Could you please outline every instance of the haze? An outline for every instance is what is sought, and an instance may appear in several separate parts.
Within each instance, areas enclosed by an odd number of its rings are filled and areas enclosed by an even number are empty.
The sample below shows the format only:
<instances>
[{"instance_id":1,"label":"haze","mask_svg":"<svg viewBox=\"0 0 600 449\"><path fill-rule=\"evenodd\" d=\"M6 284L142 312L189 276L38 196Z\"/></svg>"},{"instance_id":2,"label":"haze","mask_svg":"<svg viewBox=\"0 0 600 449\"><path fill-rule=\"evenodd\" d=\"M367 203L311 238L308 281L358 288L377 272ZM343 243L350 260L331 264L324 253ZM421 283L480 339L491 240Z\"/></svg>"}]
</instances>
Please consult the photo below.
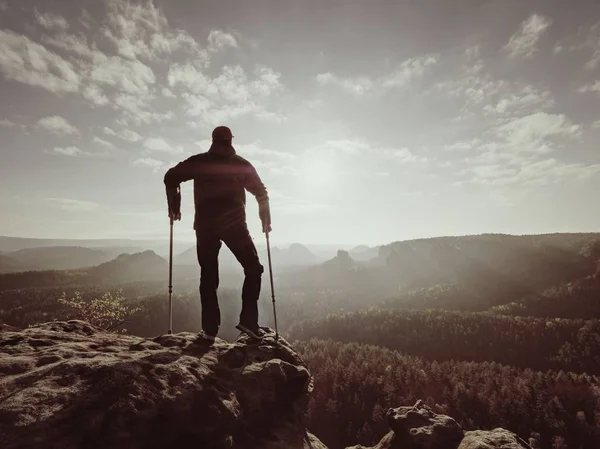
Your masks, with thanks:
<instances>
[{"instance_id":1,"label":"haze","mask_svg":"<svg viewBox=\"0 0 600 449\"><path fill-rule=\"evenodd\" d=\"M419 237L497 232L516 234L596 230L600 211L595 205L600 187L600 154L596 144L600 131L600 7L593 2L535 1L466 1L455 2L331 1L156 1L152 2L0 0L0 205L2 212L0 235L51 238L167 238L168 222L162 177L167 168L194 153L208 150L211 128L225 124L233 130L235 149L256 166L272 197L273 242L376 244ZM176 239L193 241L191 182L183 186L183 221L176 226ZM260 235L255 199L249 196L248 215L252 233Z\"/></svg>"}]
</instances>

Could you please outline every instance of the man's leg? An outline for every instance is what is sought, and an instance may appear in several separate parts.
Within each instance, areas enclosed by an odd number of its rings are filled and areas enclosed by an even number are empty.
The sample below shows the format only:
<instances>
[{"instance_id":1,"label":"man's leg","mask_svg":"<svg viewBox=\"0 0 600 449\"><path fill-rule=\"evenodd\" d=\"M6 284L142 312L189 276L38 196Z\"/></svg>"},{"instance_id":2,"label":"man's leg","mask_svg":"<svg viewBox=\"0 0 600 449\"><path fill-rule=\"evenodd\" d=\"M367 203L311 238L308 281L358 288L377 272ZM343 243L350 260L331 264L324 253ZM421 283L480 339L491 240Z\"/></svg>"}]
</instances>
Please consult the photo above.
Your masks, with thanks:
<instances>
[{"instance_id":1,"label":"man's leg","mask_svg":"<svg viewBox=\"0 0 600 449\"><path fill-rule=\"evenodd\" d=\"M199 293L200 291L201 305L202 325L203 331L210 335L216 336L220 326L220 311L218 303L217 291L219 283L218 256L221 246L221 242L218 235L211 229L196 229L196 240L197 256L201 271Z\"/></svg>"},{"instance_id":2,"label":"man's leg","mask_svg":"<svg viewBox=\"0 0 600 449\"><path fill-rule=\"evenodd\" d=\"M258 300L260 295L262 274L264 270L259 260L256 248L249 233L245 222L241 222L227 230L222 237L223 240L243 267L245 275L242 291L242 310L240 314L240 324L255 332L258 332Z\"/></svg>"}]
</instances>

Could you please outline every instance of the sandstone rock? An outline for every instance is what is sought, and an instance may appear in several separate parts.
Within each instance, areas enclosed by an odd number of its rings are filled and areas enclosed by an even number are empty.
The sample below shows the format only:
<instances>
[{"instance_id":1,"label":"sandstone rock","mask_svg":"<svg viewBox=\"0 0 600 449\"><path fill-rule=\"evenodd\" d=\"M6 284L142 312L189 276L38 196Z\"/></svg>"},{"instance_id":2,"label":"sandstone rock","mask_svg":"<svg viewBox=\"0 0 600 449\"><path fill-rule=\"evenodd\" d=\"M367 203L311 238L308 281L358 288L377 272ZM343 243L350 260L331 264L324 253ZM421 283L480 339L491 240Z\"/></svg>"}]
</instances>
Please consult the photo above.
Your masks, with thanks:
<instances>
[{"instance_id":1,"label":"sandstone rock","mask_svg":"<svg viewBox=\"0 0 600 449\"><path fill-rule=\"evenodd\" d=\"M463 437L463 430L455 420L449 416L436 414L419 400L412 406L401 407L388 410L387 415L388 424L392 431L385 435L379 443L372 449L456 449ZM361 444L346 449L366 449Z\"/></svg>"},{"instance_id":2,"label":"sandstone rock","mask_svg":"<svg viewBox=\"0 0 600 449\"><path fill-rule=\"evenodd\" d=\"M477 430L475 431L467 431L458 449L528 449L528 446L520 441L516 434L501 428L497 428L490 431Z\"/></svg>"},{"instance_id":3,"label":"sandstone rock","mask_svg":"<svg viewBox=\"0 0 600 449\"><path fill-rule=\"evenodd\" d=\"M213 344L190 333L163 335L152 340L133 336L110 334L81 321L42 323L20 331L3 330L0 334L0 447L4 449L29 448L149 449L168 448L184 449L257 448L326 449L320 441L306 431L304 417L313 382L305 364L284 339L275 342L273 332L260 343L250 343L244 336L232 344L219 339Z\"/></svg>"}]
</instances>

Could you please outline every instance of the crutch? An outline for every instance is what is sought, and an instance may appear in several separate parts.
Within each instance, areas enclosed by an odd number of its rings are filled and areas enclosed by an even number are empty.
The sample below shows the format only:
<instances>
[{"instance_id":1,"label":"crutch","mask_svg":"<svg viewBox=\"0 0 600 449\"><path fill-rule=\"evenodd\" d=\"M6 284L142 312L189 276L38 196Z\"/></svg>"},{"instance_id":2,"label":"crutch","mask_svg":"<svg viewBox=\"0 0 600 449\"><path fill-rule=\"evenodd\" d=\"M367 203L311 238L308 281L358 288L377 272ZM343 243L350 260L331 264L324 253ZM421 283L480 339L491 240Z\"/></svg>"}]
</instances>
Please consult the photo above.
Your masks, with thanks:
<instances>
[{"instance_id":1,"label":"crutch","mask_svg":"<svg viewBox=\"0 0 600 449\"><path fill-rule=\"evenodd\" d=\"M270 281L272 298L273 310L274 320L276 335L275 339L278 340L279 335L278 334L277 317L276 313L275 298L273 278L272 267L269 234L268 229L265 234L267 243L267 250L269 269Z\"/></svg>"},{"instance_id":2,"label":"crutch","mask_svg":"<svg viewBox=\"0 0 600 449\"><path fill-rule=\"evenodd\" d=\"M169 260L169 287L168 285L169 291L169 327L168 333L172 334L173 329L172 304L172 282L173 260L173 228L174 222L172 213L170 213L170 237Z\"/></svg>"}]
</instances>

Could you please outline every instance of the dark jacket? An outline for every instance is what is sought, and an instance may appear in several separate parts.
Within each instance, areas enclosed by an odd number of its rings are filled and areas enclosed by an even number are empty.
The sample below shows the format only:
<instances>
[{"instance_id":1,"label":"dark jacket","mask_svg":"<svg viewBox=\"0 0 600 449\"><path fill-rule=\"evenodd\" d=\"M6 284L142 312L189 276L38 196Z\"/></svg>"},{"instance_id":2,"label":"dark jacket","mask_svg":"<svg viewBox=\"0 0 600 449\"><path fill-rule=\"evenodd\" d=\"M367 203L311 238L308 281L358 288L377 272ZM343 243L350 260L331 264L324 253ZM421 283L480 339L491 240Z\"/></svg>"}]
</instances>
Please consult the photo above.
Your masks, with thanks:
<instances>
[{"instance_id":1,"label":"dark jacket","mask_svg":"<svg viewBox=\"0 0 600 449\"><path fill-rule=\"evenodd\" d=\"M266 189L252 164L237 154L231 145L213 143L207 152L194 155L173 167L166 172L164 178L170 210L174 213L181 212L177 209L180 202L180 183L194 179L194 195L195 211L194 230L203 225L223 227L245 220L246 189L255 196L259 205L259 214L262 222L270 224L270 215L268 194Z\"/></svg>"}]
</instances>

